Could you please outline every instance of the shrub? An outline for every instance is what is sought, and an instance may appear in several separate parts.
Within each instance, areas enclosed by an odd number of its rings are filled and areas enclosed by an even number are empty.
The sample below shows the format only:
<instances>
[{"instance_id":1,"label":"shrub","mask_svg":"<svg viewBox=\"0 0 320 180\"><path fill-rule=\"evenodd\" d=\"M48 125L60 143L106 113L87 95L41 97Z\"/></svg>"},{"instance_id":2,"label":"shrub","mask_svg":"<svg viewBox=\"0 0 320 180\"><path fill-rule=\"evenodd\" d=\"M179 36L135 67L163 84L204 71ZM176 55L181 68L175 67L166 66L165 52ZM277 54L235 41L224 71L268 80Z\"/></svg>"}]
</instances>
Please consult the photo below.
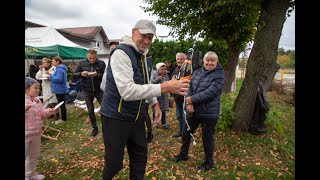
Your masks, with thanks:
<instances>
[{"instance_id":1,"label":"shrub","mask_svg":"<svg viewBox=\"0 0 320 180\"><path fill-rule=\"evenodd\" d=\"M268 111L265 122L265 124L273 127L276 131L276 132L281 133L283 133L283 127L280 119L281 117L281 112L277 111L272 108Z\"/></svg>"},{"instance_id":2,"label":"shrub","mask_svg":"<svg viewBox=\"0 0 320 180\"><path fill-rule=\"evenodd\" d=\"M233 110L232 111L234 101L231 97L231 95L230 93L226 93L220 96L220 110L219 119L218 121L215 129L218 131L224 131L222 132L229 131L235 118L235 114Z\"/></svg>"},{"instance_id":3,"label":"shrub","mask_svg":"<svg viewBox=\"0 0 320 180\"><path fill-rule=\"evenodd\" d=\"M274 80L270 86L268 90L270 91L274 91L278 93L279 94L285 94L285 84L284 84L280 81Z\"/></svg>"}]
</instances>

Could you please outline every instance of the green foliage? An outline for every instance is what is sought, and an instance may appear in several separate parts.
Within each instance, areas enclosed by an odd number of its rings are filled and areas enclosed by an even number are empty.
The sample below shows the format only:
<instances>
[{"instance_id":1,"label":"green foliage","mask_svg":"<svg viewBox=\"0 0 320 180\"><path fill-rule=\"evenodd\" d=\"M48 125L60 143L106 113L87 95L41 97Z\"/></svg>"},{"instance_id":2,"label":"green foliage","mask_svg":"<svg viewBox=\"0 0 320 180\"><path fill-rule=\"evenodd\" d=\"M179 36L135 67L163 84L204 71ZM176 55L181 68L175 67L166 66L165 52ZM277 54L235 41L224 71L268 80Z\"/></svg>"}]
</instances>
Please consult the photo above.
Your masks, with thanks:
<instances>
[{"instance_id":1,"label":"green foliage","mask_svg":"<svg viewBox=\"0 0 320 180\"><path fill-rule=\"evenodd\" d=\"M194 43L196 46L196 50L198 50L202 52L204 57L204 54L208 51L213 51L217 53L218 54L220 63L224 64L227 61L228 51L226 43L223 41L210 41L206 40L200 41L196 41L196 42L191 39L186 40L174 41L164 41L157 39L155 39L150 48L150 53L148 53L152 56L153 66L154 66L159 62L164 62L168 60L172 62L172 65L176 63L175 57L176 53L181 52L187 53L188 49L192 47L193 47Z\"/></svg>"},{"instance_id":2,"label":"green foliage","mask_svg":"<svg viewBox=\"0 0 320 180\"><path fill-rule=\"evenodd\" d=\"M281 112L274 110L276 109L271 108L267 114L266 117L265 124L268 125L273 126L273 127L276 131L277 132L281 134L282 132L283 134L283 129L281 121Z\"/></svg>"},{"instance_id":3,"label":"green foliage","mask_svg":"<svg viewBox=\"0 0 320 180\"><path fill-rule=\"evenodd\" d=\"M144 11L159 17L158 24L165 25L171 28L171 32L168 34L184 39L187 37L209 39L221 39L226 40L228 44L232 44L240 49L245 47L246 43L252 40L255 32L255 27L258 18L260 7L260 1L238 0L229 1L225 0L205 1L177 0L173 1L169 0L142 0L147 5L142 8Z\"/></svg>"},{"instance_id":4,"label":"green foliage","mask_svg":"<svg viewBox=\"0 0 320 180\"><path fill-rule=\"evenodd\" d=\"M243 81L243 79L239 78L237 78L236 81L236 94L238 94L242 85Z\"/></svg>"},{"instance_id":5,"label":"green foliage","mask_svg":"<svg viewBox=\"0 0 320 180\"><path fill-rule=\"evenodd\" d=\"M233 110L232 109L234 100L231 98L230 94L226 93L220 96L220 112L219 119L216 126L216 130L226 132L224 131L229 131L233 122L235 119L235 114Z\"/></svg>"},{"instance_id":6,"label":"green foliage","mask_svg":"<svg viewBox=\"0 0 320 180\"><path fill-rule=\"evenodd\" d=\"M278 51L278 56L277 58L281 68L295 68L295 50L287 50L287 51L283 48L279 48Z\"/></svg>"}]
</instances>

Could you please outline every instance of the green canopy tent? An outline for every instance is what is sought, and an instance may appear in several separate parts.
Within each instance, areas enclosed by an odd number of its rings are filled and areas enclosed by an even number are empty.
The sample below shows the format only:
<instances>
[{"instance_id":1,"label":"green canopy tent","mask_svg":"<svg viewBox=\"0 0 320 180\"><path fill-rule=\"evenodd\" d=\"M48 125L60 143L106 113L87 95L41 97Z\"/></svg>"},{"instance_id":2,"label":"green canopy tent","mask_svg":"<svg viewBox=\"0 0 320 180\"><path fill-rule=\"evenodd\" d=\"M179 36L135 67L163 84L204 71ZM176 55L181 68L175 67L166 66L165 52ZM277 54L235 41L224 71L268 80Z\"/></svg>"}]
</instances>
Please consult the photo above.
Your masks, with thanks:
<instances>
[{"instance_id":1,"label":"green canopy tent","mask_svg":"<svg viewBox=\"0 0 320 180\"><path fill-rule=\"evenodd\" d=\"M27 58L30 57L40 59L44 57L48 57L59 56L63 59L86 59L86 52L88 48L79 45L74 43L63 36L55 29L52 27L36 27L34 28L27 28L25 31L25 55Z\"/></svg>"}]
</instances>

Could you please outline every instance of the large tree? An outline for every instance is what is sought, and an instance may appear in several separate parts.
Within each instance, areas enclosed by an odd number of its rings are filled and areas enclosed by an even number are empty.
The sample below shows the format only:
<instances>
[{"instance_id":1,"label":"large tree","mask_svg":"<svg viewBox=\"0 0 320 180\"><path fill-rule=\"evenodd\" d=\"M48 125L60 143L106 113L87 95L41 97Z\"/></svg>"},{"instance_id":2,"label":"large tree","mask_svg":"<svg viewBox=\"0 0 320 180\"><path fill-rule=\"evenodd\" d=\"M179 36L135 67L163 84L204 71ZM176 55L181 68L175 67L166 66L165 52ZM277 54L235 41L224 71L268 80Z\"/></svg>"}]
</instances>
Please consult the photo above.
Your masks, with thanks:
<instances>
[{"instance_id":1,"label":"large tree","mask_svg":"<svg viewBox=\"0 0 320 180\"><path fill-rule=\"evenodd\" d=\"M210 40L223 40L227 43L229 51L228 56L228 60L224 67L225 74L226 78L223 91L226 92L230 92L232 83L235 78L235 71L238 61L240 52L244 50L247 43L252 40L255 30L255 26L258 18L260 5L258 0L203 0L199 1L191 0L142 0L149 5L143 8L145 12L148 12L158 16L159 18L157 22L159 24L168 26L171 30L170 35L178 36L181 40L186 37L199 38Z\"/></svg>"},{"instance_id":2,"label":"large tree","mask_svg":"<svg viewBox=\"0 0 320 180\"><path fill-rule=\"evenodd\" d=\"M246 75L235 102L234 107L236 115L236 119L233 124L232 129L238 131L238 130L245 131L248 129L251 117L252 117L257 93L257 89L259 81L264 84L264 91L266 91L272 82L276 73L279 68L277 61L278 46L284 22L285 22L287 10L291 11L290 7L294 7L294 1L290 3L290 0L263 0L261 6L261 11L258 22L258 27L255 36L254 44L248 60L246 71Z\"/></svg>"}]
</instances>

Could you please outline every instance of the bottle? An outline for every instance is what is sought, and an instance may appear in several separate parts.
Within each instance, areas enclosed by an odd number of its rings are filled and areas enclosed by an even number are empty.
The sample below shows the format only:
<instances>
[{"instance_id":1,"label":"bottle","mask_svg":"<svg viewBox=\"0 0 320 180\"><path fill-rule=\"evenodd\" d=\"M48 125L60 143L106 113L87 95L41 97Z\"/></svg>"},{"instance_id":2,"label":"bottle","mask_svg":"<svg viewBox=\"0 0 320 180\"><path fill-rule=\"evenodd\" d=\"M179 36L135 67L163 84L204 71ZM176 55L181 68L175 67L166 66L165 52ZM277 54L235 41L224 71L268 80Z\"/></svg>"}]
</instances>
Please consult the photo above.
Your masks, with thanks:
<instances>
[{"instance_id":1,"label":"bottle","mask_svg":"<svg viewBox=\"0 0 320 180\"><path fill-rule=\"evenodd\" d=\"M191 60L185 60L183 64L182 65L179 70L178 77L179 80L188 79L190 80L191 74L193 73L192 62Z\"/></svg>"}]
</instances>

